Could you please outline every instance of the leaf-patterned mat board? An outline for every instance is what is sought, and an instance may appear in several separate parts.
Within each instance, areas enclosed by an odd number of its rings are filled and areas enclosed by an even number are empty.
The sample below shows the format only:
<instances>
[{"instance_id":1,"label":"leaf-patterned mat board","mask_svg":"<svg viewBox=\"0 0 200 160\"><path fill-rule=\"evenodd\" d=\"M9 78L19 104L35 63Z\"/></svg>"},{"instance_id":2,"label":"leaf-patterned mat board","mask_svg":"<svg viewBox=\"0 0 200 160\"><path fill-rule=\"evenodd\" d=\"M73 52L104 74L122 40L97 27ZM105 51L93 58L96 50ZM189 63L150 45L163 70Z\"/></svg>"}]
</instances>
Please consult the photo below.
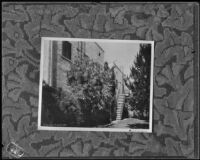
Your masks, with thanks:
<instances>
[{"instance_id":1,"label":"leaf-patterned mat board","mask_svg":"<svg viewBox=\"0 0 200 160\"><path fill-rule=\"evenodd\" d=\"M194 124L195 96L194 88L195 78L194 70L195 56L194 51L196 42L192 39L195 34L195 8L196 4L192 3L156 3L152 4L140 3L107 3L103 4L83 3L50 3L46 4L42 3L3 3L2 12L2 56L3 60L2 77L2 142L4 146L2 149L3 157L9 157L6 147L10 142L14 142L25 150L23 157L84 157L88 156L99 157L118 157L122 156L133 157L141 156L146 157L179 157L194 158L199 146L195 146L195 140L194 133L198 128ZM155 42L154 65L154 82L153 133L125 133L91 132L37 131L40 61L41 37L60 37L83 38L110 39L147 40L151 40Z\"/></svg>"}]
</instances>

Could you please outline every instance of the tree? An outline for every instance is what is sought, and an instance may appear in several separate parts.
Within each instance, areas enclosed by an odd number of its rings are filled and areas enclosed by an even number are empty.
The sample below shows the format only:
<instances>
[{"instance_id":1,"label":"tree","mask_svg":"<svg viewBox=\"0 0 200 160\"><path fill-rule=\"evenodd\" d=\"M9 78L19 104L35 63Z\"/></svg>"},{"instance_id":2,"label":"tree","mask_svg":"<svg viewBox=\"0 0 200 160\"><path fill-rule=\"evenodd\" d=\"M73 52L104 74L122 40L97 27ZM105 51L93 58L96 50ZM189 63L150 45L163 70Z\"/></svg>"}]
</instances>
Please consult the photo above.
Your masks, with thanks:
<instances>
[{"instance_id":1,"label":"tree","mask_svg":"<svg viewBox=\"0 0 200 160\"><path fill-rule=\"evenodd\" d=\"M92 126L108 124L113 118L112 112L114 107L115 87L115 79L113 70L108 67L107 62L102 66L98 63L90 59L86 55L82 57L77 57L75 63L70 70L67 75L67 81L71 87L69 93L72 96L79 101L80 106L80 110L82 117L82 122L83 120L82 126ZM67 95L66 99L69 97Z\"/></svg>"},{"instance_id":2,"label":"tree","mask_svg":"<svg viewBox=\"0 0 200 160\"><path fill-rule=\"evenodd\" d=\"M141 44L140 47L139 53L138 53L134 62L130 70L132 71L125 81L126 86L132 91L131 99L130 97L128 102L132 107L132 109L137 110L139 110L141 114L140 117L142 118L146 118L148 119L149 108L150 96L150 84L151 56L151 45L149 44Z\"/></svg>"}]
</instances>

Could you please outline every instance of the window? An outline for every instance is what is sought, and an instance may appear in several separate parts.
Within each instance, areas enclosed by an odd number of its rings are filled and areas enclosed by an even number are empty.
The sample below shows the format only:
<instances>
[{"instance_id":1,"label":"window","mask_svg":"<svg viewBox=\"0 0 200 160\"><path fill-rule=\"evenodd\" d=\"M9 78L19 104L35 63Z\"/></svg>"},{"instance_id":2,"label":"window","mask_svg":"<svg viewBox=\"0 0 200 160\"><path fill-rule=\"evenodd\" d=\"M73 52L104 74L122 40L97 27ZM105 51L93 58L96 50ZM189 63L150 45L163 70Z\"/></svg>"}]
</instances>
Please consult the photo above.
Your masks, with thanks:
<instances>
[{"instance_id":1,"label":"window","mask_svg":"<svg viewBox=\"0 0 200 160\"><path fill-rule=\"evenodd\" d=\"M71 43L67 41L64 41L62 44L62 56L70 60L71 60Z\"/></svg>"}]
</instances>

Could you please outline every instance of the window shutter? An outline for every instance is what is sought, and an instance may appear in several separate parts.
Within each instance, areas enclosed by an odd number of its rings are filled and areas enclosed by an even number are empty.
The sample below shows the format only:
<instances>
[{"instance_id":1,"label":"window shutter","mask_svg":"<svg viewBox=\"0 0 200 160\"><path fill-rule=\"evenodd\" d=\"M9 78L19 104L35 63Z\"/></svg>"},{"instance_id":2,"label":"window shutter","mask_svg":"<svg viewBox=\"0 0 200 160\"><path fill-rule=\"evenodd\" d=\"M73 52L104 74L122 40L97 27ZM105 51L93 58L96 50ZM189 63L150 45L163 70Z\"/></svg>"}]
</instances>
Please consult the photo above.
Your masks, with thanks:
<instances>
[{"instance_id":1,"label":"window shutter","mask_svg":"<svg viewBox=\"0 0 200 160\"><path fill-rule=\"evenodd\" d=\"M62 55L66 58L70 60L71 60L71 43L67 41L64 41L62 45Z\"/></svg>"}]
</instances>

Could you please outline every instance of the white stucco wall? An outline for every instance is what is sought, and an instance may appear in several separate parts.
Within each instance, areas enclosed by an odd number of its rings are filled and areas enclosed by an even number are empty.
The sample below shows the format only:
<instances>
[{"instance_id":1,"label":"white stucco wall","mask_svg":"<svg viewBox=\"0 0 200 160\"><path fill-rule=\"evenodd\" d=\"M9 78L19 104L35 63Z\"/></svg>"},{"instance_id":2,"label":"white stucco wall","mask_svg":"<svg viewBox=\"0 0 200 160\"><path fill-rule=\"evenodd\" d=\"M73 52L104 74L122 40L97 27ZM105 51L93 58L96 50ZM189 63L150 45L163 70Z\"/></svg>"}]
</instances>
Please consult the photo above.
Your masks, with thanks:
<instances>
[{"instance_id":1,"label":"white stucco wall","mask_svg":"<svg viewBox=\"0 0 200 160\"><path fill-rule=\"evenodd\" d=\"M104 51L102 51L96 43L95 43L90 42L86 43L86 46L85 51L88 56L96 62L100 63L102 66L104 63ZM99 54L100 52L100 56Z\"/></svg>"},{"instance_id":2,"label":"white stucco wall","mask_svg":"<svg viewBox=\"0 0 200 160\"><path fill-rule=\"evenodd\" d=\"M49 79L50 75L50 71L51 67L50 69L51 59L51 53L52 55L51 50L52 45L51 41L45 40L44 43L44 52L41 54L45 54L43 56L43 79L46 83L50 85L51 84L51 80Z\"/></svg>"},{"instance_id":3,"label":"white stucco wall","mask_svg":"<svg viewBox=\"0 0 200 160\"><path fill-rule=\"evenodd\" d=\"M99 63L103 65L104 61L104 54L103 52L96 43L90 43L82 42L82 52L80 42L76 42L74 41L70 42L72 45L71 52L71 62L67 59L62 56L62 41L53 42L51 41L44 41L44 45L43 72L43 80L48 84L57 88L61 88L64 90L68 90L69 87L67 83L67 73L71 68L71 63L75 60L79 53L80 54L87 54L90 58ZM99 53L101 54L99 57Z\"/></svg>"}]
</instances>

